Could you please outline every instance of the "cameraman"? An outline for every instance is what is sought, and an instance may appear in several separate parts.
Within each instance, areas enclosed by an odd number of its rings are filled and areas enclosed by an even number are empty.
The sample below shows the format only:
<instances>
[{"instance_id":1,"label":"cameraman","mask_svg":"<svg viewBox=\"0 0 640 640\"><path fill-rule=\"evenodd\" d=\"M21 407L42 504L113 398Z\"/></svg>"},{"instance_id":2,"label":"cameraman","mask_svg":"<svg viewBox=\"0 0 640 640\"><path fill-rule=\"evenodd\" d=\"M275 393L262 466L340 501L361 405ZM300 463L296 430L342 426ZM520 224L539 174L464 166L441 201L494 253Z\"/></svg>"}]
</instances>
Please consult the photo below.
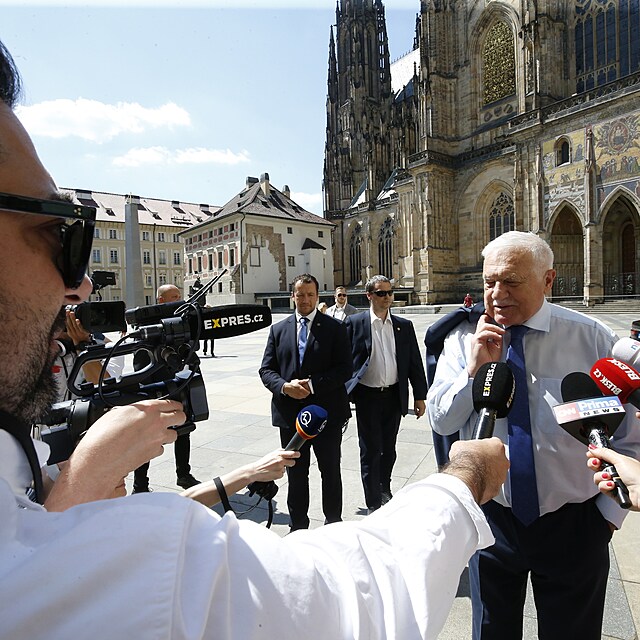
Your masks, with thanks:
<instances>
[{"instance_id":1,"label":"cameraman","mask_svg":"<svg viewBox=\"0 0 640 640\"><path fill-rule=\"evenodd\" d=\"M82 276L88 262L93 229L88 208L50 202L59 198L53 181L40 162L29 138L13 111L20 80L7 51L0 45L0 222L5 251L0 252L0 290L3 294L0 339L0 636L7 638L174 638L263 639L303 635L308 639L435 638L444 624L463 568L473 551L494 541L479 506L496 494L509 466L498 439L454 443L449 469L399 491L389 503L360 522L337 523L314 531L298 532L283 539L252 522L239 522L231 513L221 518L210 510L179 496L158 493L89 503L54 514L10 490L18 469L34 459L28 424L44 412L56 393L51 371L57 334L64 328L64 305L81 303L90 293L89 279ZM74 452L54 488L56 499L107 496L125 472L141 464L150 449L160 454L163 444L175 440L175 431L166 428L186 420L178 402L155 400L115 408L93 425ZM104 456L104 445L113 447L113 455ZM65 220L80 226L61 228Z\"/></svg>"}]
</instances>

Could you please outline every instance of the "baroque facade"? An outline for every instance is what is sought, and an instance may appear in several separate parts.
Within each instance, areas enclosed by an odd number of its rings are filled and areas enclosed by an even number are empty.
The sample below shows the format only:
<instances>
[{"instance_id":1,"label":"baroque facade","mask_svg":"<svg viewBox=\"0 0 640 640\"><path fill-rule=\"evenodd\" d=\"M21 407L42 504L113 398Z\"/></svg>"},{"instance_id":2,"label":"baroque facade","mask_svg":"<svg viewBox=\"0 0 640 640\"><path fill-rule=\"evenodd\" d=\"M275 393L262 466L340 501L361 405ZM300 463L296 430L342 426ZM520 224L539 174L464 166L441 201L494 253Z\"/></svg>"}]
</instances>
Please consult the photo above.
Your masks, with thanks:
<instances>
[{"instance_id":1,"label":"baroque facade","mask_svg":"<svg viewBox=\"0 0 640 640\"><path fill-rule=\"evenodd\" d=\"M324 215L337 225L334 235L335 281L355 287L377 272L387 275L417 303L459 302L467 291L481 292L481 251L488 241L510 229L535 232L549 242L556 256L555 298L575 298L591 305L606 298L639 294L640 176L640 0L416 0L416 32L411 53L390 63L383 0L339 0L330 36L324 181Z\"/></svg>"}]
</instances>

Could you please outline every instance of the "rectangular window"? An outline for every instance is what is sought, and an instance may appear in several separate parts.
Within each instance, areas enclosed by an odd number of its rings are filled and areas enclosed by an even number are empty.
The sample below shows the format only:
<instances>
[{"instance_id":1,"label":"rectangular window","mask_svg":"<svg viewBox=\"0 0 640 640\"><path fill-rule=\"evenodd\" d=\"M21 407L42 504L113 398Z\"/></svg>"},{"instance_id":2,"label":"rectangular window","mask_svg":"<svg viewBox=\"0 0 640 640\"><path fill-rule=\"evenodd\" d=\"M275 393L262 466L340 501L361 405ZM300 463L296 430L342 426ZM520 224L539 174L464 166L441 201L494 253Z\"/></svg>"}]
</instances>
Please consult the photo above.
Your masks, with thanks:
<instances>
[{"instance_id":1,"label":"rectangular window","mask_svg":"<svg viewBox=\"0 0 640 640\"><path fill-rule=\"evenodd\" d=\"M174 243L178 243L180 240L179 241L179 236L177 234L173 234L173 241Z\"/></svg>"},{"instance_id":2,"label":"rectangular window","mask_svg":"<svg viewBox=\"0 0 640 640\"><path fill-rule=\"evenodd\" d=\"M181 253L179 252L174 252L173 257L173 264L176 265L180 265L181 263Z\"/></svg>"},{"instance_id":3,"label":"rectangular window","mask_svg":"<svg viewBox=\"0 0 640 640\"><path fill-rule=\"evenodd\" d=\"M222 269L223 267L223 253L222 251L218 251L218 269Z\"/></svg>"},{"instance_id":4,"label":"rectangular window","mask_svg":"<svg viewBox=\"0 0 640 640\"><path fill-rule=\"evenodd\" d=\"M200 256L198 256L197 261L197 265L198 265L197 269L198 273L201 273L202 271L202 257Z\"/></svg>"},{"instance_id":5,"label":"rectangular window","mask_svg":"<svg viewBox=\"0 0 640 640\"><path fill-rule=\"evenodd\" d=\"M293 267L295 267L295 257L293 256L288 256L288 266Z\"/></svg>"},{"instance_id":6,"label":"rectangular window","mask_svg":"<svg viewBox=\"0 0 640 640\"><path fill-rule=\"evenodd\" d=\"M213 257L214 257L212 253L208 253L207 258L208 256L208 270L211 271L213 270Z\"/></svg>"},{"instance_id":7,"label":"rectangular window","mask_svg":"<svg viewBox=\"0 0 640 640\"><path fill-rule=\"evenodd\" d=\"M145 241L149 241L150 239L150 233L147 231L142 231L142 240Z\"/></svg>"},{"instance_id":8,"label":"rectangular window","mask_svg":"<svg viewBox=\"0 0 640 640\"><path fill-rule=\"evenodd\" d=\"M232 248L230 248L229 253L229 263L230 267L233 267L235 264L235 250Z\"/></svg>"},{"instance_id":9,"label":"rectangular window","mask_svg":"<svg viewBox=\"0 0 640 640\"><path fill-rule=\"evenodd\" d=\"M292 227L287 227L287 233L292 235L293 231Z\"/></svg>"},{"instance_id":10,"label":"rectangular window","mask_svg":"<svg viewBox=\"0 0 640 640\"><path fill-rule=\"evenodd\" d=\"M145 297L145 305L149 306L150 305L152 304L151 300L151 296L147 295Z\"/></svg>"},{"instance_id":11,"label":"rectangular window","mask_svg":"<svg viewBox=\"0 0 640 640\"><path fill-rule=\"evenodd\" d=\"M191 274L193 273L193 263L192 258L189 258L188 261L188 273Z\"/></svg>"},{"instance_id":12,"label":"rectangular window","mask_svg":"<svg viewBox=\"0 0 640 640\"><path fill-rule=\"evenodd\" d=\"M96 227L94 229L94 238L99 239L100 237L100 229Z\"/></svg>"},{"instance_id":13,"label":"rectangular window","mask_svg":"<svg viewBox=\"0 0 640 640\"><path fill-rule=\"evenodd\" d=\"M165 265L167 264L167 260L166 251L164 250L159 250L158 257L158 263L161 265Z\"/></svg>"},{"instance_id":14,"label":"rectangular window","mask_svg":"<svg viewBox=\"0 0 640 640\"><path fill-rule=\"evenodd\" d=\"M256 246L252 246L250 249L250 266L260 267L260 247Z\"/></svg>"},{"instance_id":15,"label":"rectangular window","mask_svg":"<svg viewBox=\"0 0 640 640\"><path fill-rule=\"evenodd\" d=\"M143 252L143 264L147 265L151 264L151 258L150 251L146 250L144 251Z\"/></svg>"},{"instance_id":16,"label":"rectangular window","mask_svg":"<svg viewBox=\"0 0 640 640\"><path fill-rule=\"evenodd\" d=\"M160 232L156 235L158 236L157 238L158 242L165 242L165 234L164 232Z\"/></svg>"},{"instance_id":17,"label":"rectangular window","mask_svg":"<svg viewBox=\"0 0 640 640\"><path fill-rule=\"evenodd\" d=\"M110 263L113 264L117 264L119 263L118 250L116 249L111 249L110 252Z\"/></svg>"},{"instance_id":18,"label":"rectangular window","mask_svg":"<svg viewBox=\"0 0 640 640\"><path fill-rule=\"evenodd\" d=\"M167 284L167 279L166 274L160 274L158 278L159 285L163 285Z\"/></svg>"},{"instance_id":19,"label":"rectangular window","mask_svg":"<svg viewBox=\"0 0 640 640\"><path fill-rule=\"evenodd\" d=\"M234 231L235 229L235 223L231 223L229 227L230 231Z\"/></svg>"},{"instance_id":20,"label":"rectangular window","mask_svg":"<svg viewBox=\"0 0 640 640\"><path fill-rule=\"evenodd\" d=\"M117 230L115 229L109 229L109 239L117 239Z\"/></svg>"},{"instance_id":21,"label":"rectangular window","mask_svg":"<svg viewBox=\"0 0 640 640\"><path fill-rule=\"evenodd\" d=\"M95 263L101 263L101 251L98 247L98 249L93 249L92 254L92 261Z\"/></svg>"},{"instance_id":22,"label":"rectangular window","mask_svg":"<svg viewBox=\"0 0 640 640\"><path fill-rule=\"evenodd\" d=\"M222 282L219 282L218 285L218 292L221 293L222 293L223 289L223 285Z\"/></svg>"},{"instance_id":23,"label":"rectangular window","mask_svg":"<svg viewBox=\"0 0 640 640\"><path fill-rule=\"evenodd\" d=\"M147 287L151 287L152 285L152 279L151 275L146 275L145 278L145 286Z\"/></svg>"},{"instance_id":24,"label":"rectangular window","mask_svg":"<svg viewBox=\"0 0 640 640\"><path fill-rule=\"evenodd\" d=\"M324 236L323 231L318 231L318 236L319 238L323 238Z\"/></svg>"}]
</instances>

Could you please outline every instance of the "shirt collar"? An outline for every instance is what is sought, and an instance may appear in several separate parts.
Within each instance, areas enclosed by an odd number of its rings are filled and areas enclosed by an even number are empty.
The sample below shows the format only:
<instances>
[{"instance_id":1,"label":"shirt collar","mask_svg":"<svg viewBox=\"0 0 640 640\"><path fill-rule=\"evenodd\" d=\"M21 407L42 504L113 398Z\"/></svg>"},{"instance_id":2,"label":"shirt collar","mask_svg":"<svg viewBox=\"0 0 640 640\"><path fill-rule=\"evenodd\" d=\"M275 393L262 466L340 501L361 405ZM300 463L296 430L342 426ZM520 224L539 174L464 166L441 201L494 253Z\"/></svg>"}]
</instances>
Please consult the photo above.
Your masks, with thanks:
<instances>
[{"instance_id":1,"label":"shirt collar","mask_svg":"<svg viewBox=\"0 0 640 640\"><path fill-rule=\"evenodd\" d=\"M311 313L306 316L309 320L309 324L310 326L313 322L317 312L317 309L314 309ZM295 314L296 316L296 322L298 322L299 324L300 318L304 317L296 310Z\"/></svg>"},{"instance_id":2,"label":"shirt collar","mask_svg":"<svg viewBox=\"0 0 640 640\"><path fill-rule=\"evenodd\" d=\"M390 309L388 310L386 318L384 322L376 315L371 307L370 307L369 311L370 315L370 321L372 325L376 320L380 321L383 325L386 324L392 324L391 315L391 311Z\"/></svg>"},{"instance_id":3,"label":"shirt collar","mask_svg":"<svg viewBox=\"0 0 640 640\"><path fill-rule=\"evenodd\" d=\"M551 313L551 307L549 303L545 298L539 310L530 318L522 324L530 329L548 333L550 329Z\"/></svg>"}]
</instances>

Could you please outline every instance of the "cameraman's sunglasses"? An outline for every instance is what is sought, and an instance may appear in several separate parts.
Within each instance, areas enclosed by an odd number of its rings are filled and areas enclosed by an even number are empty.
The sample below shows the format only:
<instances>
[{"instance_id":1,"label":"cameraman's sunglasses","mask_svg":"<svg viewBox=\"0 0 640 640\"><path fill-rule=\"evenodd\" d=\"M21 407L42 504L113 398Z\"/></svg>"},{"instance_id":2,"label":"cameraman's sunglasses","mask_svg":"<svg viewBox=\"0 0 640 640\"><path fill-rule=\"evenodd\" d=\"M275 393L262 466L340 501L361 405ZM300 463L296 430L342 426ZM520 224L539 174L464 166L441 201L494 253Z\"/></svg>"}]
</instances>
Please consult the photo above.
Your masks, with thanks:
<instances>
[{"instance_id":1,"label":"cameraman's sunglasses","mask_svg":"<svg viewBox=\"0 0 640 640\"><path fill-rule=\"evenodd\" d=\"M61 241L62 249L58 263L58 267L63 277L64 282L67 287L75 289L80 286L86 273L90 256L94 233L96 213L96 208L76 204L62 200L44 200L4 193L0 193L0 210L25 214L32 214L64 218L65 223L61 228Z\"/></svg>"}]
</instances>

